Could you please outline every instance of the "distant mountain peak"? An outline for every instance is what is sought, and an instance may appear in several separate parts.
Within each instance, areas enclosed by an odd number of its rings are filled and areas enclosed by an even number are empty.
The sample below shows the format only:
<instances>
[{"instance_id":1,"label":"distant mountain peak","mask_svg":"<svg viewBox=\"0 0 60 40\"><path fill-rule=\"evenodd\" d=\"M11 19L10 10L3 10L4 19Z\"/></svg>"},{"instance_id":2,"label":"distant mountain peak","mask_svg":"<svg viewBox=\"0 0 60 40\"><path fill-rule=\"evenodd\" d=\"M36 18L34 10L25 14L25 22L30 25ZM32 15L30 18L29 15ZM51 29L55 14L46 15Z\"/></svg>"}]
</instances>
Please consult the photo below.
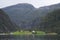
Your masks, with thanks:
<instances>
[{"instance_id":1,"label":"distant mountain peak","mask_svg":"<svg viewBox=\"0 0 60 40\"><path fill-rule=\"evenodd\" d=\"M25 3L19 3L17 4L15 5L31 5L33 4Z\"/></svg>"},{"instance_id":2,"label":"distant mountain peak","mask_svg":"<svg viewBox=\"0 0 60 40\"><path fill-rule=\"evenodd\" d=\"M40 7L37 9L41 8L45 8L54 6L58 7L56 6L60 6L60 3L56 3L58 4L54 4L47 6Z\"/></svg>"},{"instance_id":3,"label":"distant mountain peak","mask_svg":"<svg viewBox=\"0 0 60 40\"><path fill-rule=\"evenodd\" d=\"M17 3L19 4L12 5L4 8L4 9L13 7L22 8L35 8L32 4L24 3Z\"/></svg>"},{"instance_id":4,"label":"distant mountain peak","mask_svg":"<svg viewBox=\"0 0 60 40\"><path fill-rule=\"evenodd\" d=\"M32 16L28 16L35 10L37 9L32 5L27 3L20 3L18 4L7 7L3 8L3 9L9 16L12 21L18 25L22 23L22 21L27 21L25 22L30 21L30 18Z\"/></svg>"}]
</instances>

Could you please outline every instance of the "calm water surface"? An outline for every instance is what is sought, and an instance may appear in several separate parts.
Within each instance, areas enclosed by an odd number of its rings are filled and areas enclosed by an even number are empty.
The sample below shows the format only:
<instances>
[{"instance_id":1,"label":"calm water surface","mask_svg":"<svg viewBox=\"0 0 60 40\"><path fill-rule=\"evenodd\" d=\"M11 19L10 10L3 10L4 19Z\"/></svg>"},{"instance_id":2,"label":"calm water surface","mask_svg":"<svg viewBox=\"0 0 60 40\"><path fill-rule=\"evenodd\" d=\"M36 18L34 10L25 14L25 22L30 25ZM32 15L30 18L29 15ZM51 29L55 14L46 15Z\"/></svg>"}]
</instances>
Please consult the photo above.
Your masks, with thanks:
<instances>
[{"instance_id":1,"label":"calm water surface","mask_svg":"<svg viewBox=\"0 0 60 40\"><path fill-rule=\"evenodd\" d=\"M32 36L34 35L19 35L21 36L17 35L19 36L13 35L0 35L0 40L60 40L60 37L56 36L46 36L48 35L43 36L41 35L42 36L36 35Z\"/></svg>"}]
</instances>

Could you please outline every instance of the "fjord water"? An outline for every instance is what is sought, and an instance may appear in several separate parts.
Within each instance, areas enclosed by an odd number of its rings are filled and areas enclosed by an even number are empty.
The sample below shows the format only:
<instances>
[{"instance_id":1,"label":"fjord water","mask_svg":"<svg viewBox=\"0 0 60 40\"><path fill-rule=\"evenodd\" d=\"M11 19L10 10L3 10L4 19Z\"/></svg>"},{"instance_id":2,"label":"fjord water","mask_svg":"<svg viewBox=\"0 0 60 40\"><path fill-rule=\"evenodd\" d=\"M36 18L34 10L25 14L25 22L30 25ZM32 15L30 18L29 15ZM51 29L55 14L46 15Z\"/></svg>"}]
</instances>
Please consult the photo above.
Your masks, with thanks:
<instances>
[{"instance_id":1,"label":"fjord water","mask_svg":"<svg viewBox=\"0 0 60 40\"><path fill-rule=\"evenodd\" d=\"M19 35L21 36L13 35L0 35L0 40L59 40L58 36L55 35L55 36L50 35L52 36L44 35L46 36L39 35L41 36L37 35L32 36L34 35Z\"/></svg>"}]
</instances>

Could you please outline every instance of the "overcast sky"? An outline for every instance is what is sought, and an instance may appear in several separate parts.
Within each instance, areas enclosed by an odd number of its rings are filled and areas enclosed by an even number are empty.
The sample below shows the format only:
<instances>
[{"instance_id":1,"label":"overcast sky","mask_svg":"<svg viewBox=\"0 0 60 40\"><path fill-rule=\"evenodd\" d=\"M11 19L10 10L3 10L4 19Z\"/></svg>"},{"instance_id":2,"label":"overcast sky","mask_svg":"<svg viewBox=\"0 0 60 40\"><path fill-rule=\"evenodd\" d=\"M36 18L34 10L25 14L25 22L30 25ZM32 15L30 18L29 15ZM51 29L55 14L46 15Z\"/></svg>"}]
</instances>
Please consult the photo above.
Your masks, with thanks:
<instances>
[{"instance_id":1,"label":"overcast sky","mask_svg":"<svg viewBox=\"0 0 60 40\"><path fill-rule=\"evenodd\" d=\"M0 0L0 8L1 8L13 5L20 3L27 3L31 4L37 8L42 6L46 6L54 4L60 3L60 0Z\"/></svg>"}]
</instances>

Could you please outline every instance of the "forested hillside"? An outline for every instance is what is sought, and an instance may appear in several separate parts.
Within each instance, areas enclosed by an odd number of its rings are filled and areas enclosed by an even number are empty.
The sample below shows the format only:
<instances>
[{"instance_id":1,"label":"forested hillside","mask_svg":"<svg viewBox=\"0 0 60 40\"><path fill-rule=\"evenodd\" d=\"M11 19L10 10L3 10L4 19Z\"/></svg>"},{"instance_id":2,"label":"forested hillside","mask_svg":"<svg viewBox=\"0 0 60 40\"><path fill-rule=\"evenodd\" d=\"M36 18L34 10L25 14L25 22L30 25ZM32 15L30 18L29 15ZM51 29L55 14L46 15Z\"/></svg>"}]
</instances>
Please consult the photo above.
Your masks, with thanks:
<instances>
[{"instance_id":1,"label":"forested hillside","mask_svg":"<svg viewBox=\"0 0 60 40\"><path fill-rule=\"evenodd\" d=\"M22 4L16 4L17 5L9 6L10 7L2 8L6 12L6 14L8 14L12 22L16 23L20 27L20 29L25 29L25 30L28 29L28 30L31 29L32 30L34 29L34 30L39 30L42 29L45 30L44 27L46 26L48 29L45 29L48 30L49 29L49 27L47 27L47 26L51 26L53 24L54 20L53 20L54 18L52 18L53 17L53 15L56 15L51 12L54 12L54 10L57 10L60 9L60 3L57 4L51 5L50 6L44 6L44 7L36 8L32 5L31 4L23 3ZM47 24L46 23L44 24L44 20L45 20L45 18L47 18L49 16L48 20L45 21L48 21L49 20L50 21L53 20L52 23L47 23ZM53 15L49 16L50 14L53 14ZM55 12L55 13L58 13L58 12ZM53 30L53 33L55 29ZM49 18L51 17L52 19ZM46 25L44 26L44 25ZM48 14L49 14L49 15ZM57 14L56 14L57 15ZM59 15L59 14L58 14ZM47 16L47 17L46 17ZM57 20L58 21L58 20ZM58 23L59 24L59 23ZM43 25L44 24L44 25ZM50 24L51 24L51 25Z\"/></svg>"},{"instance_id":2,"label":"forested hillside","mask_svg":"<svg viewBox=\"0 0 60 40\"><path fill-rule=\"evenodd\" d=\"M40 22L40 26L44 28L41 29L40 27L41 30L48 32L53 32L60 33L60 9L56 9L58 10L55 10L51 12L49 12L46 16L41 19L44 20Z\"/></svg>"},{"instance_id":3,"label":"forested hillside","mask_svg":"<svg viewBox=\"0 0 60 40\"><path fill-rule=\"evenodd\" d=\"M0 9L0 32L11 32L16 31L18 27L14 24L12 23L9 17L4 11Z\"/></svg>"}]
</instances>

